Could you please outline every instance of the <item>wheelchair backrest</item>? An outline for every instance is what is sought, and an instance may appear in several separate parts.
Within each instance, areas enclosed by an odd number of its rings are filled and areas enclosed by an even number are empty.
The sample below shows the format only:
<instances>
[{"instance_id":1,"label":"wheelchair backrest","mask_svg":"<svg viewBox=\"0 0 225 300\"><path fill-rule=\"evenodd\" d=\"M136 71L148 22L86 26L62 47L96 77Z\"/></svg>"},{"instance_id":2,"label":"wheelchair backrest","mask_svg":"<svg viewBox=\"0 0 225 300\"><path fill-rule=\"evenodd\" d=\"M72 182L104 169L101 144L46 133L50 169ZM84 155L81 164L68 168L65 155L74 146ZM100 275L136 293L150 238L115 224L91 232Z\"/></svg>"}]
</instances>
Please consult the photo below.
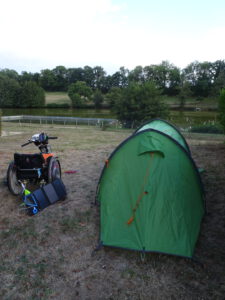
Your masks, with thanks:
<instances>
[{"instance_id":1,"label":"wheelchair backrest","mask_svg":"<svg viewBox=\"0 0 225 300\"><path fill-rule=\"evenodd\" d=\"M14 156L14 161L15 165L21 169L26 169L41 168L44 162L44 160L41 154L23 154L15 153Z\"/></svg>"}]
</instances>

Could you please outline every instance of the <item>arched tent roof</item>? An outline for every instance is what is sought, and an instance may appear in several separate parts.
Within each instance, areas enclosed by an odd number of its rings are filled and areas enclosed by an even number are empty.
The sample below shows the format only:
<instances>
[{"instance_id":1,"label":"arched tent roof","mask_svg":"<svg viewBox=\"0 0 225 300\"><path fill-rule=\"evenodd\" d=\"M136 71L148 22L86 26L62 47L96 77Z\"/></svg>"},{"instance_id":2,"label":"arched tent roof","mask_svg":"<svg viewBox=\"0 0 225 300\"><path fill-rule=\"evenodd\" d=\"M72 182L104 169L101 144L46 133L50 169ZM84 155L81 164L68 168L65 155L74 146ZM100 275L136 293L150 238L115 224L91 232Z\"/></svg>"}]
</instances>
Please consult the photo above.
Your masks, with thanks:
<instances>
[{"instance_id":1,"label":"arched tent roof","mask_svg":"<svg viewBox=\"0 0 225 300\"><path fill-rule=\"evenodd\" d=\"M173 125L167 121L160 119L153 119L149 121L148 121L137 129L134 133L135 134L141 131L148 129L154 129L163 132L163 133L168 135L174 139L190 153L190 150L188 145L185 139L179 130Z\"/></svg>"},{"instance_id":2,"label":"arched tent roof","mask_svg":"<svg viewBox=\"0 0 225 300\"><path fill-rule=\"evenodd\" d=\"M201 221L204 212L203 193L200 176L194 162L184 147L170 136L154 129L147 129L137 132L119 145L110 156L100 178L97 199L100 204L100 214L101 218L100 231L100 240L103 245L125 248L142 251L159 252L188 257L192 257L196 241L199 233Z\"/></svg>"}]
</instances>

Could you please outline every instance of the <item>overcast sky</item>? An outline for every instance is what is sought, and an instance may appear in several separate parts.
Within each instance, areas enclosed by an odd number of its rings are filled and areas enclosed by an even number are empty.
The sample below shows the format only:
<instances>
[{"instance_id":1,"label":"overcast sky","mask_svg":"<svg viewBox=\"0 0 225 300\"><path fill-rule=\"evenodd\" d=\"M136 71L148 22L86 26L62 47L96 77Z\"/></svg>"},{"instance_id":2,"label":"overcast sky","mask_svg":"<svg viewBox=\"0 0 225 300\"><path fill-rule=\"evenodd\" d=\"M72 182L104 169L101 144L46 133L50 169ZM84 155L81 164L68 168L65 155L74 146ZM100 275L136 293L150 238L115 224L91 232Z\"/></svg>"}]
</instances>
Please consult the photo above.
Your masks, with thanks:
<instances>
[{"instance_id":1,"label":"overcast sky","mask_svg":"<svg viewBox=\"0 0 225 300\"><path fill-rule=\"evenodd\" d=\"M181 68L196 60L201 61L212 61L225 59L225 0L219 0L105 0L0 0L0 69L9 68L17 71L38 72L47 68L52 69L60 64L66 67L102 66L108 74L115 73L122 65L130 70L139 65L159 64L163 60L167 60Z\"/></svg>"}]
</instances>

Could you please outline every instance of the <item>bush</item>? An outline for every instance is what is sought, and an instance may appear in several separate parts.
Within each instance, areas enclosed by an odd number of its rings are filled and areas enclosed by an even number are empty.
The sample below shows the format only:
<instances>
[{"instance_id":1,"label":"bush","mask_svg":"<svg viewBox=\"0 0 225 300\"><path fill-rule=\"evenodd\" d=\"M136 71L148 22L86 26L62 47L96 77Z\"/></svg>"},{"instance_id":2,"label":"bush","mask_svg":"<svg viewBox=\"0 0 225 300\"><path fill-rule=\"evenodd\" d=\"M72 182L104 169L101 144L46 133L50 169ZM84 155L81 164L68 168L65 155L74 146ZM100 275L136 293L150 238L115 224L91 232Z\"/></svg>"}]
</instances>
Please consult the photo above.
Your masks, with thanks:
<instances>
[{"instance_id":1,"label":"bush","mask_svg":"<svg viewBox=\"0 0 225 300\"><path fill-rule=\"evenodd\" d=\"M96 90L93 95L92 98L93 101L96 109L101 107L104 100L102 93L98 90Z\"/></svg>"},{"instance_id":2,"label":"bush","mask_svg":"<svg viewBox=\"0 0 225 300\"><path fill-rule=\"evenodd\" d=\"M71 95L70 94L70 98L72 103L72 107L75 108L81 108L85 106L86 99L85 98L80 96L79 94L75 93Z\"/></svg>"},{"instance_id":3,"label":"bush","mask_svg":"<svg viewBox=\"0 0 225 300\"><path fill-rule=\"evenodd\" d=\"M68 89L68 95L71 100L72 104L72 107L77 108L79 108L84 107L88 100L88 99L91 95L92 91L90 87L89 88L85 82L77 81L77 82L70 85Z\"/></svg>"},{"instance_id":4,"label":"bush","mask_svg":"<svg viewBox=\"0 0 225 300\"><path fill-rule=\"evenodd\" d=\"M201 125L197 126L193 126L190 130L190 132L197 133L205 133L218 134L222 134L223 132L223 130L221 126L217 125Z\"/></svg>"},{"instance_id":5,"label":"bush","mask_svg":"<svg viewBox=\"0 0 225 300\"><path fill-rule=\"evenodd\" d=\"M18 99L20 96L21 91L21 87L19 83L15 80L7 77L8 76L4 76L0 75L0 107L14 107L18 105Z\"/></svg>"},{"instance_id":6,"label":"bush","mask_svg":"<svg viewBox=\"0 0 225 300\"><path fill-rule=\"evenodd\" d=\"M1 124L2 119L1 121L2 111L0 109L0 137L2 133L1 131L2 127L2 122Z\"/></svg>"},{"instance_id":7,"label":"bush","mask_svg":"<svg viewBox=\"0 0 225 300\"><path fill-rule=\"evenodd\" d=\"M45 106L48 108L70 108L70 105L67 103L49 103Z\"/></svg>"},{"instance_id":8,"label":"bush","mask_svg":"<svg viewBox=\"0 0 225 300\"><path fill-rule=\"evenodd\" d=\"M45 93L43 89L39 86L38 86L36 82L31 81L27 81L22 85L21 90L20 96L18 100L17 105L19 107L29 108L38 107L43 107L45 104Z\"/></svg>"},{"instance_id":9,"label":"bush","mask_svg":"<svg viewBox=\"0 0 225 300\"><path fill-rule=\"evenodd\" d=\"M141 85L136 83L131 83L125 88L121 89L116 98L113 107L113 109L116 114L118 119L123 123L125 127L134 127L143 122L150 119L160 117L165 119L168 115L168 109L166 105L161 101L161 95L160 91L153 82L147 82Z\"/></svg>"},{"instance_id":10,"label":"bush","mask_svg":"<svg viewBox=\"0 0 225 300\"><path fill-rule=\"evenodd\" d=\"M222 89L220 94L219 101L219 120L221 125L223 129L224 134L225 132L225 89Z\"/></svg>"}]
</instances>

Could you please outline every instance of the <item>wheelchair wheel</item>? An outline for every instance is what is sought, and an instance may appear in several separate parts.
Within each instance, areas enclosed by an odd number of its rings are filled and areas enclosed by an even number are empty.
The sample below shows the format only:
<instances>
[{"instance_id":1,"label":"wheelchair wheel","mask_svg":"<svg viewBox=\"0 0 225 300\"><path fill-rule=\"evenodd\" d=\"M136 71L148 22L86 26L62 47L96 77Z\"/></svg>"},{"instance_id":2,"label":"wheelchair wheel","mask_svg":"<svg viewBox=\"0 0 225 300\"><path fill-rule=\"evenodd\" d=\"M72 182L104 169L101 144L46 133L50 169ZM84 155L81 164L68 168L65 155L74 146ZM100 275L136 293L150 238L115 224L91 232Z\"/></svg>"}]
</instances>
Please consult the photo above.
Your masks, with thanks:
<instances>
[{"instance_id":1,"label":"wheelchair wheel","mask_svg":"<svg viewBox=\"0 0 225 300\"><path fill-rule=\"evenodd\" d=\"M13 161L9 164L7 172L7 184L10 191L13 195L19 195L22 191L22 187L20 183L19 183L17 179L16 168L14 164L14 161Z\"/></svg>"},{"instance_id":2,"label":"wheelchair wheel","mask_svg":"<svg viewBox=\"0 0 225 300\"><path fill-rule=\"evenodd\" d=\"M60 165L59 160L54 157L51 157L50 162L49 160L48 173L48 183L49 183L55 180L56 179L60 179L61 177L61 169Z\"/></svg>"}]
</instances>

